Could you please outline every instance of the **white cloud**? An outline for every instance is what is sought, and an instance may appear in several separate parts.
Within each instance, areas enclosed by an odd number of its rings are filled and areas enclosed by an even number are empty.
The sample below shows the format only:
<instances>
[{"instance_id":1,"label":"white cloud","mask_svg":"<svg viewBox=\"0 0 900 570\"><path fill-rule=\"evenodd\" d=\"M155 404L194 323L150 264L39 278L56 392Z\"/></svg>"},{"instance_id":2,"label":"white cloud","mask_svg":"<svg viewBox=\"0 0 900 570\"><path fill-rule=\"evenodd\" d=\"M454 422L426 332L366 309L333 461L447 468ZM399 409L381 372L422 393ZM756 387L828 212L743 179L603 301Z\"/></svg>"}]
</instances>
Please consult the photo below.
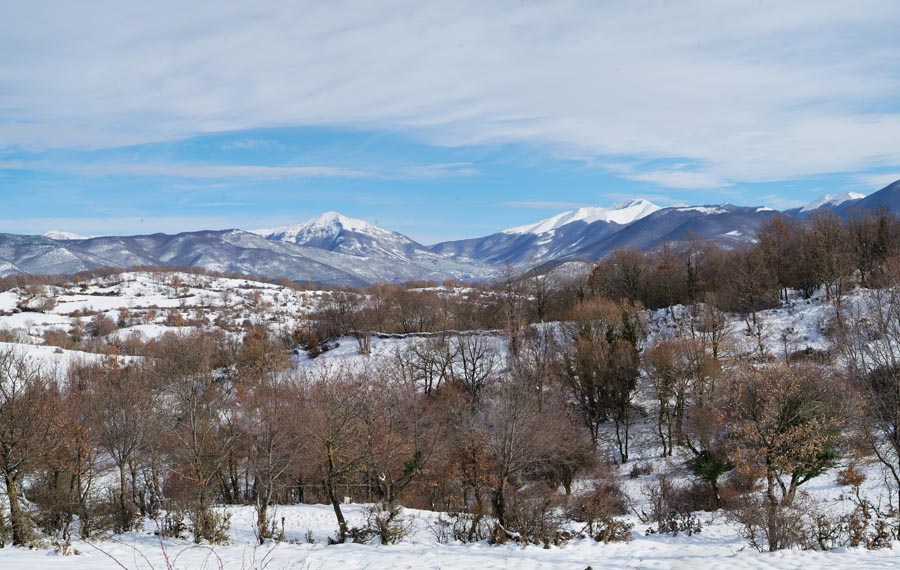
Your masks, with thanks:
<instances>
[{"instance_id":1,"label":"white cloud","mask_svg":"<svg viewBox=\"0 0 900 570\"><path fill-rule=\"evenodd\" d=\"M873 191L878 190L900 179L900 172L890 172L860 176L859 180L863 187Z\"/></svg>"},{"instance_id":2,"label":"white cloud","mask_svg":"<svg viewBox=\"0 0 900 570\"><path fill-rule=\"evenodd\" d=\"M573 157L637 156L645 159L674 158L703 166L695 172L654 170L639 175L656 184L681 188L710 188L731 182L766 181L900 165L900 117L895 100L900 86L896 63L900 3L876 0L772 2L601 2L574 0L552 3L505 0L494 2L337 1L327 2L182 3L172 0L142 3L8 3L0 27L0 141L9 146L56 147L102 147L181 138L208 132L299 125L381 130L403 133L429 143L451 146L502 142L525 143Z\"/></svg>"},{"instance_id":3,"label":"white cloud","mask_svg":"<svg viewBox=\"0 0 900 570\"><path fill-rule=\"evenodd\" d=\"M675 170L652 170L650 171L629 173L622 176L632 180L647 182L671 188L688 189L717 189L732 185L712 173Z\"/></svg>"},{"instance_id":4,"label":"white cloud","mask_svg":"<svg viewBox=\"0 0 900 570\"><path fill-rule=\"evenodd\" d=\"M286 166L185 163L131 163L113 162L71 163L36 160L32 161L14 161L0 162L0 170L42 170L71 173L89 176L158 176L191 179L241 179L316 178L371 178L415 180L474 175L479 172L469 163L454 163L408 166L393 170L373 169L357 169L326 166Z\"/></svg>"},{"instance_id":5,"label":"white cloud","mask_svg":"<svg viewBox=\"0 0 900 570\"><path fill-rule=\"evenodd\" d=\"M125 163L95 163L80 165L49 165L45 168L96 176L123 175L143 175L201 179L206 178L251 178L255 179L272 178L314 178L337 177L365 177L370 175L364 171L324 166L273 166L239 165L181 164Z\"/></svg>"},{"instance_id":6,"label":"white cloud","mask_svg":"<svg viewBox=\"0 0 900 570\"><path fill-rule=\"evenodd\" d=\"M441 178L463 176L473 176L481 173L471 162L459 162L457 163L440 163L427 165L404 167L395 175L387 175L392 177L415 179L422 179Z\"/></svg>"},{"instance_id":7,"label":"white cloud","mask_svg":"<svg viewBox=\"0 0 900 570\"><path fill-rule=\"evenodd\" d=\"M38 235L50 230L65 231L83 235L140 235L158 232L173 233L188 231L196 231L200 228L217 229L244 227L254 227L261 219L233 216L135 216L107 217L56 217L0 218L0 232Z\"/></svg>"},{"instance_id":8,"label":"white cloud","mask_svg":"<svg viewBox=\"0 0 900 570\"><path fill-rule=\"evenodd\" d=\"M580 202L558 201L536 200L518 200L516 201L507 201L499 203L501 206L515 208L542 209L575 209L586 205Z\"/></svg>"},{"instance_id":9,"label":"white cloud","mask_svg":"<svg viewBox=\"0 0 900 570\"><path fill-rule=\"evenodd\" d=\"M275 140L260 139L254 138L246 138L228 142L222 145L222 150L249 151L285 151L290 149L287 146Z\"/></svg>"}]
</instances>

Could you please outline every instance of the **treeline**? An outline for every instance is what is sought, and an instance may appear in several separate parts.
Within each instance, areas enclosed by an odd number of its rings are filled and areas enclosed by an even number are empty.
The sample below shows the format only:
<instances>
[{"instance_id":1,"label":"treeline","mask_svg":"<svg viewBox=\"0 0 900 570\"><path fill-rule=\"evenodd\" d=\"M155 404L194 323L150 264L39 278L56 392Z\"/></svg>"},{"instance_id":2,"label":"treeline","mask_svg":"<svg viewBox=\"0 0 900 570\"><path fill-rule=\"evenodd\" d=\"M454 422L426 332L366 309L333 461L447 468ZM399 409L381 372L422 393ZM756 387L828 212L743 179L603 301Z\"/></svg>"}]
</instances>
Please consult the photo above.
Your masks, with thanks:
<instances>
[{"instance_id":1,"label":"treeline","mask_svg":"<svg viewBox=\"0 0 900 570\"><path fill-rule=\"evenodd\" d=\"M817 212L805 220L785 217L775 218L760 229L754 242L740 248L728 250L709 242L698 242L680 246L665 246L655 251L619 250L598 264L590 278L589 287L592 292L610 298L639 302L651 309L713 301L722 310L744 313L773 307L788 290L797 290L806 298L823 287L828 298L842 295L850 285L858 284L867 287L879 287L885 285L885 270L900 258L900 219L886 210L875 215L862 215L845 223L830 212Z\"/></svg>"}]
</instances>

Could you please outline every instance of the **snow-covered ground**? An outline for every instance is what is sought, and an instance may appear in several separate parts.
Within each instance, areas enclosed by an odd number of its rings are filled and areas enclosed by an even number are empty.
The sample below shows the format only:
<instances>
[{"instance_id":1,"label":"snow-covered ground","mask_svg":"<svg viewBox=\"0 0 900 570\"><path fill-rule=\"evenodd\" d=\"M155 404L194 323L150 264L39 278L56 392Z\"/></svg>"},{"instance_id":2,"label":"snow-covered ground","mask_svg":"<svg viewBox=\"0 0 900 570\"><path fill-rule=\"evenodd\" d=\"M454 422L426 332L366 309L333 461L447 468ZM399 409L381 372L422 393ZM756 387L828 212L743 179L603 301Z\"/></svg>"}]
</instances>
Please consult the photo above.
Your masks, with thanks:
<instances>
[{"instance_id":1,"label":"snow-covered ground","mask_svg":"<svg viewBox=\"0 0 900 570\"><path fill-rule=\"evenodd\" d=\"M803 349L827 350L830 345L825 333L829 321L834 315L834 307L825 300L823 291L816 293L809 299L803 299L799 293L792 291L787 302L776 308L757 312L757 318L761 331L753 331L747 320L736 315L728 315L727 329L730 334L728 351L751 353L757 351L757 333L761 332L766 354L774 358L783 358L785 351L789 353ZM684 321L688 318L688 308L680 305L650 312L648 319L648 344L660 338L671 338L683 332L686 325ZM866 294L866 290L856 290L847 296L844 303L855 303Z\"/></svg>"},{"instance_id":2,"label":"snow-covered ground","mask_svg":"<svg viewBox=\"0 0 900 570\"><path fill-rule=\"evenodd\" d=\"M275 521L283 519L286 541L257 546L254 533L255 512L249 507L231 507L230 544L212 547L196 546L186 540L158 539L155 521L146 521L143 531L87 542L74 540L71 555L60 555L49 541L34 549L0 548L0 570L25 568L106 569L220 568L251 569L453 568L487 570L496 568L582 570L586 568L646 569L663 568L781 569L900 568L900 542L886 550L843 549L827 552L791 550L759 554L740 535L740 528L720 513L699 513L703 532L689 536L644 535L648 525L632 514L624 517L634 525L631 542L604 544L581 538L559 547L439 543L432 529L438 513L407 510L412 524L411 533L396 546L366 544L326 545L336 529L333 511L326 505L278 506ZM136 334L146 341L170 332L225 325L238 328L246 321L267 325L273 332L298 326L327 293L320 291L304 291L241 279L226 279L186 274L125 273L62 288L46 288L43 293L56 301L38 311L16 312L21 306L41 303L27 291L0 292L0 328L18 337L22 344L0 343L0 348L20 348L52 370L64 370L73 359L97 359L99 355L42 345L46 330L70 331L77 321L86 324L98 311L117 321L121 312L128 312L127 324L107 336L111 340L124 340ZM828 350L828 340L824 331L833 309L819 295L807 301L794 294L781 308L760 312L766 353L773 358L802 349ZM294 362L299 367L361 364L366 359L387 359L421 338L373 338L370 357L360 356L354 338L339 339L339 345L315 359L299 353ZM620 478L629 496L640 504L642 485L664 472L684 477L684 468L677 460L659 460L651 429L635 428L634 458L623 470L638 462L651 465L653 473L631 480L624 472ZM849 489L836 484L836 468L804 486L823 511L847 511ZM674 336L683 325L684 307L656 311L647 316L650 340ZM752 352L758 347L744 320L730 317L730 328L736 341L730 350ZM863 491L874 497L881 491L877 470L870 466ZM344 505L351 527L364 521L364 505ZM503 358L505 340L486 332L484 337ZM852 302L864 292L855 292L847 301Z\"/></svg>"},{"instance_id":3,"label":"snow-covered ground","mask_svg":"<svg viewBox=\"0 0 900 570\"><path fill-rule=\"evenodd\" d=\"M134 334L145 341L156 338L167 332L187 332L199 326L210 328L215 326L238 330L247 323L264 325L274 333L290 331L306 320L306 315L317 307L325 291L301 291L288 287L245 279L231 279L175 272L163 273L127 272L80 283L71 283L61 286L44 286L0 292L0 332L22 344L39 345L44 344L44 335L49 329L70 333L76 325L84 327L99 313L117 324L117 329L106 337L111 341L124 341Z\"/></svg>"},{"instance_id":4,"label":"snow-covered ground","mask_svg":"<svg viewBox=\"0 0 900 570\"><path fill-rule=\"evenodd\" d=\"M330 505L279 506L274 517L280 522L284 518L285 542L257 545L254 532L255 513L251 507L231 507L230 544L211 547L194 545L188 540L158 539L155 521L146 521L142 532L133 532L114 538L73 542L70 555L61 555L50 545L37 549L0 548L0 569L162 569L166 568L251 569L417 569L577 569L763 569L896 569L900 563L900 542L891 549L869 551L858 547L825 552L790 550L762 554L749 547L736 526L720 514L701 513L702 532L689 536L645 535L646 525L633 516L624 517L634 524L631 542L604 544L581 538L559 547L505 545L440 543L432 529L439 514L427 511L405 510L403 515L412 523L409 535L396 545L385 546L370 544L327 545L327 538L334 535L336 525ZM809 491L820 500L839 503L842 489L835 484L833 472L809 483ZM365 505L343 505L350 526L360 526L365 518Z\"/></svg>"}]
</instances>

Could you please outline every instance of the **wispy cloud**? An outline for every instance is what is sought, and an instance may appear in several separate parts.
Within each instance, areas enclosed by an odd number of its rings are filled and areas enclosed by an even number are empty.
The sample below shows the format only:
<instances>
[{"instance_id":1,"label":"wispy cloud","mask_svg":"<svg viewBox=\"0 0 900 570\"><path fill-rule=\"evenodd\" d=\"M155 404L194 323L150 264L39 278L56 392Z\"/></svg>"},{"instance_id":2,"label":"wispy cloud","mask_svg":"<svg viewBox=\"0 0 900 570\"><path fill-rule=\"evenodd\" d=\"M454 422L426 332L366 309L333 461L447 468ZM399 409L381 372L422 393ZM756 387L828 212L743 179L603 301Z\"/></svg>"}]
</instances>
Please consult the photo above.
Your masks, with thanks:
<instances>
[{"instance_id":1,"label":"wispy cloud","mask_svg":"<svg viewBox=\"0 0 900 570\"><path fill-rule=\"evenodd\" d=\"M572 209L584 206L585 204L579 202L559 201L533 200L517 200L515 201L509 201L501 202L500 205L504 207L517 208L540 209Z\"/></svg>"},{"instance_id":2,"label":"wispy cloud","mask_svg":"<svg viewBox=\"0 0 900 570\"><path fill-rule=\"evenodd\" d=\"M457 163L441 163L419 166L413 166L401 168L397 176L402 178L421 179L442 178L464 176L474 176L482 173L470 162L459 162Z\"/></svg>"},{"instance_id":3,"label":"wispy cloud","mask_svg":"<svg viewBox=\"0 0 900 570\"><path fill-rule=\"evenodd\" d=\"M604 194L604 197L612 201L624 201L637 198L641 198L660 205L673 205L681 203L681 200L665 194L643 194L639 195L617 192L613 192Z\"/></svg>"},{"instance_id":4,"label":"wispy cloud","mask_svg":"<svg viewBox=\"0 0 900 570\"><path fill-rule=\"evenodd\" d=\"M694 190L704 190L717 189L733 185L725 181L714 174L706 172L695 172L679 170L653 170L644 172L634 172L622 175L626 178L637 181L648 182L661 186L671 188Z\"/></svg>"},{"instance_id":5,"label":"wispy cloud","mask_svg":"<svg viewBox=\"0 0 900 570\"><path fill-rule=\"evenodd\" d=\"M136 162L132 163L114 162L72 163L38 160L34 161L14 161L0 162L0 170L39 170L99 177L112 176L152 176L191 179L274 179L297 178L365 178L414 180L476 175L481 173L470 162L422 165L403 167L394 170L351 168L328 166L296 166L242 165L190 163L150 163Z\"/></svg>"},{"instance_id":6,"label":"wispy cloud","mask_svg":"<svg viewBox=\"0 0 900 570\"><path fill-rule=\"evenodd\" d=\"M254 138L245 138L228 142L221 145L222 150L249 151L272 151L276 150L281 151L288 150L289 146L275 140Z\"/></svg>"},{"instance_id":7,"label":"wispy cloud","mask_svg":"<svg viewBox=\"0 0 900 570\"><path fill-rule=\"evenodd\" d=\"M193 207L202 208L218 208L241 207L253 206L254 204L250 202L235 202L222 201L218 202L202 202L190 203L189 205Z\"/></svg>"},{"instance_id":8,"label":"wispy cloud","mask_svg":"<svg viewBox=\"0 0 900 570\"><path fill-rule=\"evenodd\" d=\"M863 175L858 178L859 181L869 192L878 190L900 179L900 171L893 172Z\"/></svg>"},{"instance_id":9,"label":"wispy cloud","mask_svg":"<svg viewBox=\"0 0 900 570\"><path fill-rule=\"evenodd\" d=\"M17 54L0 61L0 140L7 146L92 148L181 139L203 133L287 126L323 126L400 133L429 144L450 146L520 143L565 156L589 157L634 156L650 159L680 159L703 166L692 173L655 171L639 174L645 181L677 188L708 189L725 183L771 181L827 173L853 173L900 165L900 74L896 73L900 2L811 0L760 5L759 1L616 3L582 0L554 3L516 1L432 3L396 0L373 3L217 3L185 10L174 0L152 3L62 3L49 10L40 3L16 2L0 22L0 53ZM245 176L247 169L215 173ZM314 175L349 175L325 170Z\"/></svg>"},{"instance_id":10,"label":"wispy cloud","mask_svg":"<svg viewBox=\"0 0 900 570\"><path fill-rule=\"evenodd\" d=\"M355 178L372 176L365 171L327 166L269 166L245 165L176 164L117 163L99 163L83 165L64 165L59 167L60 170L93 176L130 175L139 176L160 176L186 178L211 178L215 179L234 178L324 178L336 177Z\"/></svg>"}]
</instances>

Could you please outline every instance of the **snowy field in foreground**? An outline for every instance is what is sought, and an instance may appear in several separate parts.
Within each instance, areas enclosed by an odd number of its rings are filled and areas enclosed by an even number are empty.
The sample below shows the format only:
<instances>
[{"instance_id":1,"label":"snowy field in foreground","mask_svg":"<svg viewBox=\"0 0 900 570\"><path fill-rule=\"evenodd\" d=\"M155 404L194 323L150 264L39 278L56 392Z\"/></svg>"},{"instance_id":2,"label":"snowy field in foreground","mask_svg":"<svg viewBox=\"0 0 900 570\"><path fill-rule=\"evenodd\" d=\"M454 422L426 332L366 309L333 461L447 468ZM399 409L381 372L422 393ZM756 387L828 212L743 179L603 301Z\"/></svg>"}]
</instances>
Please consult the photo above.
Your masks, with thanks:
<instances>
[{"instance_id":1,"label":"snowy field in foreground","mask_svg":"<svg viewBox=\"0 0 900 570\"><path fill-rule=\"evenodd\" d=\"M212 547L197 546L186 540L161 540L154 535L155 523L148 520L143 532L132 532L110 540L72 543L79 553L61 557L49 546L32 550L6 547L0 550L0 569L159 569L311 569L470 569L485 570L506 568L527 569L657 569L808 569L894 569L900 567L900 542L885 550L841 549L828 552L789 550L762 554L749 547L736 526L720 514L700 513L702 532L691 536L647 536L643 533L649 525L632 516L625 519L634 524L631 542L605 544L579 538L561 547L520 546L516 545L491 546L484 541L473 544L440 544L431 529L438 513L405 509L404 513L412 522L411 534L397 545L385 546L366 544L326 545L336 528L333 511L326 505L278 506L275 516L279 522L283 516L287 542L257 546L254 533L255 511L250 507L231 507L230 544ZM811 482L809 490L815 498L841 509L849 502L838 499L845 490L835 484L833 471ZM365 517L363 504L343 506L350 526L361 526ZM630 494L639 481L629 481ZM307 544L308 535L315 541Z\"/></svg>"}]
</instances>

